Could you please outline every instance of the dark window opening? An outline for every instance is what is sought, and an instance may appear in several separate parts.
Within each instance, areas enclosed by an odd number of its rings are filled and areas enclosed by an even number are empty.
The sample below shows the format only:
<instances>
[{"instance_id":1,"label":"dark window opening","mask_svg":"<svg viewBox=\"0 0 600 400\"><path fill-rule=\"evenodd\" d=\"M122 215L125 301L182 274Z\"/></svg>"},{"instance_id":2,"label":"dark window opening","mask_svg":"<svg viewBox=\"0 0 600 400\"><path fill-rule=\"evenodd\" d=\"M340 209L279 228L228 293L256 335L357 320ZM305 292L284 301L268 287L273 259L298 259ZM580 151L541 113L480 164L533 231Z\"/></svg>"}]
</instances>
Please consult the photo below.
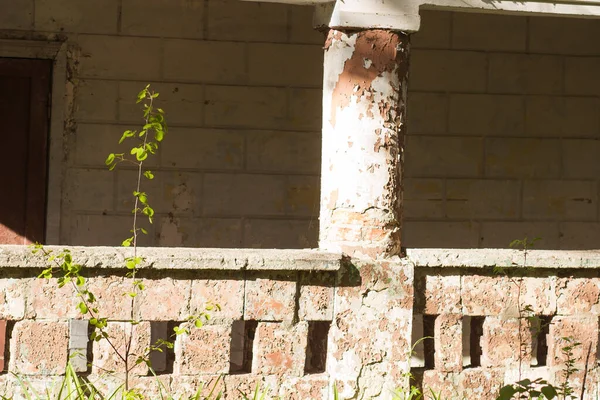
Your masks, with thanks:
<instances>
[{"instance_id":1,"label":"dark window opening","mask_svg":"<svg viewBox=\"0 0 600 400\"><path fill-rule=\"evenodd\" d=\"M45 235L47 172L47 149L50 87L52 71L52 60L47 60L0 58L0 119L2 123L0 138L4 151L0 161L0 180L6 193L11 196L0 196L0 244L28 244L32 242L44 243Z\"/></svg>"},{"instance_id":2,"label":"dark window opening","mask_svg":"<svg viewBox=\"0 0 600 400\"><path fill-rule=\"evenodd\" d=\"M322 373L326 371L327 347L328 336L331 323L328 321L308 321L308 332L306 352L305 366L304 370L305 374L311 374Z\"/></svg>"},{"instance_id":3,"label":"dark window opening","mask_svg":"<svg viewBox=\"0 0 600 400\"><path fill-rule=\"evenodd\" d=\"M473 368L482 366L481 365L482 349L481 345L481 341L483 334L483 328L485 317L481 316L471 316L470 319L469 345L469 349L470 363L469 367Z\"/></svg>"},{"instance_id":4,"label":"dark window opening","mask_svg":"<svg viewBox=\"0 0 600 400\"><path fill-rule=\"evenodd\" d=\"M424 369L435 369L435 323L437 316L435 315L423 315L423 335L425 339L423 340L424 362Z\"/></svg>"},{"instance_id":5,"label":"dark window opening","mask_svg":"<svg viewBox=\"0 0 600 400\"><path fill-rule=\"evenodd\" d=\"M254 320L250 320L246 321L242 320L238 320L233 322L232 326L230 360L230 374L241 374L250 373L252 369L253 347L258 322Z\"/></svg>"},{"instance_id":6,"label":"dark window opening","mask_svg":"<svg viewBox=\"0 0 600 400\"><path fill-rule=\"evenodd\" d=\"M536 326L532 326L533 331L534 335L533 340L533 353L536 357L532 357L532 366L544 366L548 365L548 349L547 336L549 333L549 327L552 320L552 316L540 316Z\"/></svg>"},{"instance_id":7,"label":"dark window opening","mask_svg":"<svg viewBox=\"0 0 600 400\"><path fill-rule=\"evenodd\" d=\"M173 374L173 369L175 357L174 348L166 345L165 342L173 343L175 339L174 334L174 327L180 324L180 322L174 321L150 321L151 337L151 344L154 346L160 346L162 351L155 350L150 352L149 356L150 366L156 375L169 374ZM152 375L152 371L148 374Z\"/></svg>"}]
</instances>

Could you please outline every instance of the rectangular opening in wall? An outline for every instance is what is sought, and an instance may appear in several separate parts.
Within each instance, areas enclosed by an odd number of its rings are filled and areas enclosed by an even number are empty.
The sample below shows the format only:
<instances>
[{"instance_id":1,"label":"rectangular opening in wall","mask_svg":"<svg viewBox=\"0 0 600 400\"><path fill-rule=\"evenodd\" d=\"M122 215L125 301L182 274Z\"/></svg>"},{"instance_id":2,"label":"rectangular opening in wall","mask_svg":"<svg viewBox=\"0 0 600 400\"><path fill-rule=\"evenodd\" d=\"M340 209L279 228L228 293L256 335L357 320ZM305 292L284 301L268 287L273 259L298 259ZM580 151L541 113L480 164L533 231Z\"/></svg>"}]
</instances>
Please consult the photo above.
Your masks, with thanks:
<instances>
[{"instance_id":1,"label":"rectangular opening in wall","mask_svg":"<svg viewBox=\"0 0 600 400\"><path fill-rule=\"evenodd\" d=\"M435 369L435 321L438 315L423 315L423 335L424 367L426 369Z\"/></svg>"},{"instance_id":2,"label":"rectangular opening in wall","mask_svg":"<svg viewBox=\"0 0 600 400\"><path fill-rule=\"evenodd\" d=\"M159 375L164 374L169 374L173 373L173 367L175 356L174 349L163 343L160 347L162 352L157 350L150 352L149 357L151 367L155 374ZM158 345L165 342L173 342L174 338L173 335L174 327L180 324L178 321L150 321L151 335L151 345ZM153 375L151 371L148 375Z\"/></svg>"},{"instance_id":3,"label":"rectangular opening in wall","mask_svg":"<svg viewBox=\"0 0 600 400\"><path fill-rule=\"evenodd\" d=\"M322 373L326 371L327 347L328 336L331 323L328 321L308 321L308 332L306 352L305 365L304 370L305 374L311 374Z\"/></svg>"},{"instance_id":4,"label":"rectangular opening in wall","mask_svg":"<svg viewBox=\"0 0 600 400\"><path fill-rule=\"evenodd\" d=\"M230 358L230 374L241 374L250 373L252 369L253 347L258 322L254 320L237 320L232 323Z\"/></svg>"},{"instance_id":5,"label":"rectangular opening in wall","mask_svg":"<svg viewBox=\"0 0 600 400\"><path fill-rule=\"evenodd\" d=\"M46 206L48 127L49 117L49 103L53 61L47 60L12 58L0 58L0 118L3 126L0 133L3 149L8 149L0 160L0 180L4 192L11 196L0 196L0 244L26 244L34 242L43 243L45 238Z\"/></svg>"},{"instance_id":6,"label":"rectangular opening in wall","mask_svg":"<svg viewBox=\"0 0 600 400\"><path fill-rule=\"evenodd\" d=\"M467 367L473 368L481 366L481 358L482 354L481 339L483 335L483 328L485 317L481 316L470 316L470 328L468 336L469 350L470 365Z\"/></svg>"},{"instance_id":7,"label":"rectangular opening in wall","mask_svg":"<svg viewBox=\"0 0 600 400\"><path fill-rule=\"evenodd\" d=\"M10 355L10 341L15 322L16 321L4 320L0 320L0 351L1 349L0 358L0 374L4 374L8 372L9 367Z\"/></svg>"},{"instance_id":8,"label":"rectangular opening in wall","mask_svg":"<svg viewBox=\"0 0 600 400\"><path fill-rule=\"evenodd\" d=\"M535 324L531 327L533 335L532 352L533 358L532 356L531 366L544 366L548 365L548 348L547 337L549 333L549 329L552 318L551 316L539 316L537 321L534 320Z\"/></svg>"}]
</instances>

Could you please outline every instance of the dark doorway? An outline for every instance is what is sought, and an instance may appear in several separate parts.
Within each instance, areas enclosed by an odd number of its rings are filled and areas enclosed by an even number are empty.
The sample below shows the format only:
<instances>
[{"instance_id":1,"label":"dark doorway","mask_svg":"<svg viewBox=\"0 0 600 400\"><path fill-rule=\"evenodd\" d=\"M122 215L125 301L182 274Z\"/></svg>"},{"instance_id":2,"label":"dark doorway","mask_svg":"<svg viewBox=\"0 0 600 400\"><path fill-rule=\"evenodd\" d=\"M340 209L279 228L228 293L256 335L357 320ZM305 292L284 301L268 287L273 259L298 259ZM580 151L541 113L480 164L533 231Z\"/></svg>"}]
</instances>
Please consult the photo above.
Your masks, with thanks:
<instances>
[{"instance_id":1,"label":"dark doorway","mask_svg":"<svg viewBox=\"0 0 600 400\"><path fill-rule=\"evenodd\" d=\"M0 244L27 244L33 242L44 242L46 203L48 121L49 113L49 99L53 64L51 60L22 59L0 58L0 186Z\"/></svg>"}]
</instances>

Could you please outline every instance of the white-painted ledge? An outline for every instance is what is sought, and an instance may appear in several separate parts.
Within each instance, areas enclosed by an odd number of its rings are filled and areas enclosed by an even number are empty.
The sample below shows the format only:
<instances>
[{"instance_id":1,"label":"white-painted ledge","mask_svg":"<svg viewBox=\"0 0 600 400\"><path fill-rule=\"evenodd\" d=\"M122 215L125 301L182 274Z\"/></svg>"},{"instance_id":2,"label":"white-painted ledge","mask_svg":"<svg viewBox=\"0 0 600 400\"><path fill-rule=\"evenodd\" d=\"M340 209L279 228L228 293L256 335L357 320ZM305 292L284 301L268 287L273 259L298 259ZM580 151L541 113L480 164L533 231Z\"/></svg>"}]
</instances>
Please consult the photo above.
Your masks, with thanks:
<instances>
[{"instance_id":1,"label":"white-painted ledge","mask_svg":"<svg viewBox=\"0 0 600 400\"><path fill-rule=\"evenodd\" d=\"M182 248L150 247L146 248L138 248L138 255L144 259L140 269L167 270L202 270L295 271L336 271L342 266L342 254L310 249L297 250L261 249L242 249ZM125 258L133 256L133 248L113 247L53 246L45 246L46 250L58 253L64 249L69 249L74 262L88 268L121 269L125 268ZM48 264L41 253L33 254L31 247L12 245L0 245L0 268L45 268Z\"/></svg>"},{"instance_id":2,"label":"white-painted ledge","mask_svg":"<svg viewBox=\"0 0 600 400\"><path fill-rule=\"evenodd\" d=\"M479 268L501 267L508 268L528 267L533 268L564 269L593 269L600 268L600 250L577 251L573 250L528 250L525 264L524 251L508 249L406 249L406 259L416 267Z\"/></svg>"}]
</instances>

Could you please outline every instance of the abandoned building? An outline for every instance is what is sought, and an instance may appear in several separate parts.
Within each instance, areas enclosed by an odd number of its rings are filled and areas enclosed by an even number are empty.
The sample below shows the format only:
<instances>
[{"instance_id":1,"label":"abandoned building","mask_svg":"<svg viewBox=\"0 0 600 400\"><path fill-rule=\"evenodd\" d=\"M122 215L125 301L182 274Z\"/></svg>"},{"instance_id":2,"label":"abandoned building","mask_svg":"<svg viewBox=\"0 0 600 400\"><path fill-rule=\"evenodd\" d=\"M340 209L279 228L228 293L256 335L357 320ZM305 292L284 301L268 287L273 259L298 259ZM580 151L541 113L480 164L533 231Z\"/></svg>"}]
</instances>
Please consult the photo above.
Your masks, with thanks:
<instances>
[{"instance_id":1,"label":"abandoned building","mask_svg":"<svg viewBox=\"0 0 600 400\"><path fill-rule=\"evenodd\" d=\"M103 373L119 366L106 343L89 340L88 316L79 314L74 289L37 277L47 262L25 245L37 241L56 251L70 248L74 260L86 267L87 286L93 291L114 335L125 335L131 311L142 322L135 326L133 342L140 349L168 335L172 327L213 301L222 307L204 327L176 337L174 350L150 356L157 378L142 364L133 369L133 384L157 399L157 379L176 394L190 394L204 382L215 381L227 400L260 386L283 399L330 399L335 385L342 399L391 399L393 389L407 386L407 372L415 376L414 384L452 399L494 399L500 387L526 377L562 382L565 362L564 337L580 342L572 357L577 371L569 378L578 395L591 400L600 397L599 340L600 300L600 4L597 0L520 1L500 0L285 0L275 3L229 0L0 0L0 183L0 395L25 398L19 375L40 392L59 381L71 354L74 367L106 390L118 386L120 376ZM156 105L165 110L169 131L159 150L146 164L156 177L142 184L156 213L140 243L140 277L146 287L131 306L123 264L131 249L120 247L130 229L137 171L124 163L111 172L105 165L106 155L126 149L117 143L125 129L140 129L145 122L135 95L148 84L160 94ZM536 329L528 324L533 314L543 323Z\"/></svg>"}]
</instances>

